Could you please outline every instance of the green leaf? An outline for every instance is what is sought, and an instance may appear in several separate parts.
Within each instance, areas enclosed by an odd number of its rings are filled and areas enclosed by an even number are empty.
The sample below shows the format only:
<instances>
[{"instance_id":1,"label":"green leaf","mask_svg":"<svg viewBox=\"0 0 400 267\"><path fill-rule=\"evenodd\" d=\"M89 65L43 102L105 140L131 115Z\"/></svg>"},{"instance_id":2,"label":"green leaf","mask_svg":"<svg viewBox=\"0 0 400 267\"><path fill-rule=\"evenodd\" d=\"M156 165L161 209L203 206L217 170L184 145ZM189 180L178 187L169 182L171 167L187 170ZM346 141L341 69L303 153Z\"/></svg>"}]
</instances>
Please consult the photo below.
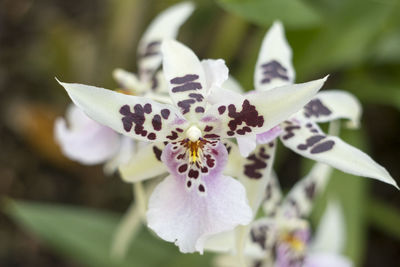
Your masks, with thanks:
<instances>
[{"instance_id":1,"label":"green leaf","mask_svg":"<svg viewBox=\"0 0 400 267\"><path fill-rule=\"evenodd\" d=\"M160 240L153 236L147 231L142 231L133 242L132 246L127 255L126 259L117 262L110 257L110 246L112 237L119 220L120 216L114 213L104 211L100 211L79 207L28 202L11 201L7 201L4 210L25 229L33 234L63 255L81 263L87 266L100 267L127 267L144 266L148 267L165 266L210 266L210 255L201 256L194 254L180 254L177 247L169 243Z\"/></svg>"},{"instance_id":2,"label":"green leaf","mask_svg":"<svg viewBox=\"0 0 400 267\"><path fill-rule=\"evenodd\" d=\"M219 0L218 3L229 12L231 12L241 16L252 22L262 26L270 26L274 20L281 20L287 28L305 28L318 25L320 21L320 18L317 12L301 0Z\"/></svg>"}]
</instances>

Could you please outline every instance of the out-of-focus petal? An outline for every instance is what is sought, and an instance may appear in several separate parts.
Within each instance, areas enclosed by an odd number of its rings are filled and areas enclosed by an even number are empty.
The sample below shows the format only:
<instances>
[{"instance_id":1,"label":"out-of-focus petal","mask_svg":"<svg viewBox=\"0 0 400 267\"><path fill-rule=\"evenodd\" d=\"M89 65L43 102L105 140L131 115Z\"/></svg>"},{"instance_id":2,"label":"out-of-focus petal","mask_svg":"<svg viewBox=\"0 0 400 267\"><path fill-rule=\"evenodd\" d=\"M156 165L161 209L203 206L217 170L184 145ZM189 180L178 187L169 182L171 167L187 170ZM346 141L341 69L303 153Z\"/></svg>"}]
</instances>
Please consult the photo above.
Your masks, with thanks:
<instances>
[{"instance_id":1,"label":"out-of-focus petal","mask_svg":"<svg viewBox=\"0 0 400 267\"><path fill-rule=\"evenodd\" d=\"M206 59L201 61L204 70L206 82L206 88L208 89L215 88L216 90L223 85L226 80L227 82L227 80L229 76L229 71L223 59Z\"/></svg>"},{"instance_id":2,"label":"out-of-focus petal","mask_svg":"<svg viewBox=\"0 0 400 267\"><path fill-rule=\"evenodd\" d=\"M90 117L100 123L111 128L116 131L125 135L141 141L172 141L177 139L183 132L187 125L185 120L177 109L170 105L159 103L143 97L132 96L93 86L78 84L62 83L60 82L76 105L80 108Z\"/></svg>"},{"instance_id":3,"label":"out-of-focus petal","mask_svg":"<svg viewBox=\"0 0 400 267\"><path fill-rule=\"evenodd\" d=\"M254 75L254 85L256 90L269 90L276 87L294 83L295 77L295 72L292 63L292 51L285 37L283 25L277 20L272 26L264 38L259 54Z\"/></svg>"},{"instance_id":4,"label":"out-of-focus petal","mask_svg":"<svg viewBox=\"0 0 400 267\"><path fill-rule=\"evenodd\" d=\"M127 90L134 95L138 95L141 94L149 89L146 85L146 83L144 83L140 82L138 78L135 74L119 68L117 68L112 73L113 77L121 88Z\"/></svg>"},{"instance_id":5,"label":"out-of-focus petal","mask_svg":"<svg viewBox=\"0 0 400 267\"><path fill-rule=\"evenodd\" d=\"M281 206L280 212L287 217L302 217L304 218L309 216L311 212L313 205L313 201L319 194L323 192L329 179L332 169L330 166L322 163L316 163L311 170L309 174L296 183L294 187L290 191L285 198Z\"/></svg>"},{"instance_id":6,"label":"out-of-focus petal","mask_svg":"<svg viewBox=\"0 0 400 267\"><path fill-rule=\"evenodd\" d=\"M162 56L160 52L160 48L162 40L167 39L175 39L178 33L179 28L183 24L193 11L194 5L189 2L183 2L175 5L162 12L155 18L147 29L139 43L138 48L138 58L139 56L138 64L141 81L147 81L151 80L154 74L160 65L162 60Z\"/></svg>"},{"instance_id":7,"label":"out-of-focus petal","mask_svg":"<svg viewBox=\"0 0 400 267\"><path fill-rule=\"evenodd\" d=\"M329 165L344 172L359 176L373 178L392 185L398 188L397 184L387 171L387 170L377 163L368 155L356 148L346 143L337 137L325 135L316 124L310 122L305 125L299 124L295 122L285 122L282 126L284 132L281 136L281 140L283 144L295 152L303 156Z\"/></svg>"},{"instance_id":8,"label":"out-of-focus petal","mask_svg":"<svg viewBox=\"0 0 400 267\"><path fill-rule=\"evenodd\" d=\"M313 240L309 249L313 252L318 253L324 252L328 253L337 254L343 253L344 248L346 240L345 241L346 236L345 221L343 211L338 201L333 200L329 201L326 209L318 225L318 227Z\"/></svg>"},{"instance_id":9,"label":"out-of-focus petal","mask_svg":"<svg viewBox=\"0 0 400 267\"><path fill-rule=\"evenodd\" d=\"M278 205L281 203L282 197L282 193L278 179L277 174L273 171L270 172L270 177L268 178L268 182L265 189L265 197L262 206L264 213L267 217L270 216L275 216L276 213L280 206Z\"/></svg>"},{"instance_id":10,"label":"out-of-focus petal","mask_svg":"<svg viewBox=\"0 0 400 267\"><path fill-rule=\"evenodd\" d=\"M326 122L339 119L349 119L348 126L354 128L359 126L362 109L361 105L357 98L353 95L345 91L337 90L321 91L300 111L296 114L296 118L310 120L314 122Z\"/></svg>"},{"instance_id":11,"label":"out-of-focus petal","mask_svg":"<svg viewBox=\"0 0 400 267\"><path fill-rule=\"evenodd\" d=\"M161 160L161 156L164 146L161 142L160 144L155 143L153 144L149 144L137 150L134 157L132 157L130 161L125 164L119 166L119 171L121 176L124 181L129 182L136 182L144 180L158 176L162 174L167 173L167 169L164 164Z\"/></svg>"},{"instance_id":12,"label":"out-of-focus petal","mask_svg":"<svg viewBox=\"0 0 400 267\"><path fill-rule=\"evenodd\" d=\"M354 265L353 264L350 259L347 258L341 255L330 253L309 253L305 259L303 267L351 267Z\"/></svg>"},{"instance_id":13,"label":"out-of-focus petal","mask_svg":"<svg viewBox=\"0 0 400 267\"><path fill-rule=\"evenodd\" d=\"M163 70L170 89L170 95L173 101L185 117L192 121L196 121L204 115L206 102L205 100L208 91L205 72L201 63L192 50L177 41L171 40L166 40L162 42L163 64Z\"/></svg>"},{"instance_id":14,"label":"out-of-focus petal","mask_svg":"<svg viewBox=\"0 0 400 267\"><path fill-rule=\"evenodd\" d=\"M83 164L88 165L98 164L110 159L116 154L120 146L120 135L109 128L94 121L85 115L79 108L74 105L71 105L68 110L67 114L68 122L62 118L58 118L55 123L55 138L61 148L64 155Z\"/></svg>"},{"instance_id":15,"label":"out-of-focus petal","mask_svg":"<svg viewBox=\"0 0 400 267\"><path fill-rule=\"evenodd\" d=\"M104 172L108 175L110 175L115 172L118 168L120 166L127 163L134 155L136 143L133 139L130 138L125 136L121 136L120 148L119 149L115 156L107 162L106 163L103 168L104 168Z\"/></svg>"}]
</instances>

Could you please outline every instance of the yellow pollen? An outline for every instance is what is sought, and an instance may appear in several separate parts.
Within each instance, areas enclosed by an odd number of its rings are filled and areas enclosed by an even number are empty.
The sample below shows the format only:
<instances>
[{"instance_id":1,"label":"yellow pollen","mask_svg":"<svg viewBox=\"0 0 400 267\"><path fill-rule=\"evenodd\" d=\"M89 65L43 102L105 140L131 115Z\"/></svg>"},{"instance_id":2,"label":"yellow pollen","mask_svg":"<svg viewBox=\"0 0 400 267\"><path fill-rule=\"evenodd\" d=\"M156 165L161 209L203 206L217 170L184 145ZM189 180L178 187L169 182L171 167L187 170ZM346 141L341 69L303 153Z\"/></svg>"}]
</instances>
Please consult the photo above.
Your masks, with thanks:
<instances>
[{"instance_id":1,"label":"yellow pollen","mask_svg":"<svg viewBox=\"0 0 400 267\"><path fill-rule=\"evenodd\" d=\"M193 141L189 141L189 146L191 158L191 162L194 163L197 161L198 155L198 151L200 143L199 139L198 141L192 142Z\"/></svg>"},{"instance_id":2,"label":"yellow pollen","mask_svg":"<svg viewBox=\"0 0 400 267\"><path fill-rule=\"evenodd\" d=\"M302 252L305 248L305 245L303 241L291 234L286 234L283 238L283 240L284 242L289 244L294 250L298 252Z\"/></svg>"},{"instance_id":3,"label":"yellow pollen","mask_svg":"<svg viewBox=\"0 0 400 267\"><path fill-rule=\"evenodd\" d=\"M137 95L131 91L130 91L123 89L116 89L115 91L119 93L121 93L127 95Z\"/></svg>"}]
</instances>

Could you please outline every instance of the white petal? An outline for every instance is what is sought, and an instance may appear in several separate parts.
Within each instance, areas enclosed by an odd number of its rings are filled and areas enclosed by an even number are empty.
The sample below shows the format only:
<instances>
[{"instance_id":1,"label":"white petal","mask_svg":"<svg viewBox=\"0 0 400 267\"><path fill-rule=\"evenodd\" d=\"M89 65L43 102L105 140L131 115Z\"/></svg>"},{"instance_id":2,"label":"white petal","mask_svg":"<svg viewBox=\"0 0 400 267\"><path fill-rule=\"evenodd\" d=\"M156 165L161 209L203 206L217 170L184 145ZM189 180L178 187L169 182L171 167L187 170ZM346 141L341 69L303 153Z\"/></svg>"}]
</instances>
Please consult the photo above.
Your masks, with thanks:
<instances>
[{"instance_id":1,"label":"white petal","mask_svg":"<svg viewBox=\"0 0 400 267\"><path fill-rule=\"evenodd\" d=\"M127 163L133 156L135 151L136 141L131 138L125 136L121 136L121 140L120 147L116 155L105 164L103 168L105 173L108 175L110 175L115 172L118 168L120 166Z\"/></svg>"},{"instance_id":2,"label":"white petal","mask_svg":"<svg viewBox=\"0 0 400 267\"><path fill-rule=\"evenodd\" d=\"M214 87L221 87L228 78L229 76L229 71L223 59L205 59L201 61L204 71L207 85L206 86L207 89Z\"/></svg>"},{"instance_id":3,"label":"white petal","mask_svg":"<svg viewBox=\"0 0 400 267\"><path fill-rule=\"evenodd\" d=\"M262 201L266 195L267 185L270 178L275 155L276 142L270 142L272 143L257 146L256 150L253 151L247 158L243 159L243 167L242 172L237 174L238 178L245 187L249 203L255 215Z\"/></svg>"},{"instance_id":4,"label":"white petal","mask_svg":"<svg viewBox=\"0 0 400 267\"><path fill-rule=\"evenodd\" d=\"M320 92L300 111L296 114L296 118L304 119L309 120L316 122L326 122L339 119L346 119L350 120L348 124L349 127L355 128L359 126L362 109L361 105L357 98L353 95L345 91L335 90L329 90Z\"/></svg>"},{"instance_id":5,"label":"white petal","mask_svg":"<svg viewBox=\"0 0 400 267\"><path fill-rule=\"evenodd\" d=\"M253 134L254 135L244 136L239 136L236 138L238 145L240 153L243 157L248 157L251 152L255 149L257 144L256 140L256 136Z\"/></svg>"},{"instance_id":6,"label":"white petal","mask_svg":"<svg viewBox=\"0 0 400 267\"><path fill-rule=\"evenodd\" d=\"M338 201L332 200L328 202L327 207L320 221L314 238L311 245L310 249L314 252L324 252L328 253L339 254L343 252L346 240L346 233L344 216L343 211Z\"/></svg>"},{"instance_id":7,"label":"white petal","mask_svg":"<svg viewBox=\"0 0 400 267\"><path fill-rule=\"evenodd\" d=\"M189 120L195 121L205 113L205 100L208 91L205 72L202 65L197 57L192 50L177 41L171 40L166 40L162 42L163 64L163 70L170 89L170 95L174 103Z\"/></svg>"},{"instance_id":8,"label":"white petal","mask_svg":"<svg viewBox=\"0 0 400 267\"><path fill-rule=\"evenodd\" d=\"M266 216L271 216L276 213L282 200L282 193L278 179L277 174L273 171L271 171L270 174L265 191L265 197L262 206L263 211Z\"/></svg>"},{"instance_id":9,"label":"white petal","mask_svg":"<svg viewBox=\"0 0 400 267\"><path fill-rule=\"evenodd\" d=\"M143 147L137 151L130 161L120 166L119 169L120 174L123 180L127 182L136 182L144 180L155 177L168 172L165 166L161 161L161 156L164 146L161 142L161 144L149 144Z\"/></svg>"},{"instance_id":10,"label":"white petal","mask_svg":"<svg viewBox=\"0 0 400 267\"><path fill-rule=\"evenodd\" d=\"M311 253L306 256L305 261L303 266L306 267L351 267L354 265L353 264L350 259L349 259L344 256L336 254L328 253Z\"/></svg>"},{"instance_id":11,"label":"white petal","mask_svg":"<svg viewBox=\"0 0 400 267\"><path fill-rule=\"evenodd\" d=\"M237 181L233 178L224 176L216 177L212 186L208 186L208 192L206 197L202 197L193 190L189 193L185 188L185 183L171 176L167 176L155 189L150 199L147 215L148 226L158 234L162 239L172 242L179 246L181 252L192 252L197 251L202 253L205 241L211 236L222 232L232 230L236 225L249 223L252 217L251 211L247 203L244 187Z\"/></svg>"},{"instance_id":12,"label":"white petal","mask_svg":"<svg viewBox=\"0 0 400 267\"><path fill-rule=\"evenodd\" d=\"M127 90L134 95L138 95L141 94L149 89L147 85L144 83L139 81L139 80L135 74L119 68L117 68L112 73L113 77L119 85L122 88Z\"/></svg>"},{"instance_id":13,"label":"white petal","mask_svg":"<svg viewBox=\"0 0 400 267\"><path fill-rule=\"evenodd\" d=\"M314 200L320 193L324 192L326 186L329 180L332 169L330 166L322 163L316 163L311 170L309 174L296 183L294 187L290 191L285 198L282 204L280 212L282 212L285 216L290 217L294 216L306 218L310 215L313 205Z\"/></svg>"},{"instance_id":14,"label":"white petal","mask_svg":"<svg viewBox=\"0 0 400 267\"><path fill-rule=\"evenodd\" d=\"M64 155L71 159L87 165L99 164L113 157L117 152L120 146L120 135L111 129L96 122L85 115L79 108L74 105L71 105L68 110L67 115L68 122L62 118L58 118L55 123L54 133L56 141L59 144Z\"/></svg>"},{"instance_id":15,"label":"white petal","mask_svg":"<svg viewBox=\"0 0 400 267\"><path fill-rule=\"evenodd\" d=\"M100 123L107 126L120 133L142 141L168 141L176 140L182 133L185 128L185 119L181 116L180 112L170 105L160 103L141 97L126 95L102 88L79 84L59 83L67 90L67 92L76 105L80 108L90 117Z\"/></svg>"},{"instance_id":16,"label":"white petal","mask_svg":"<svg viewBox=\"0 0 400 267\"><path fill-rule=\"evenodd\" d=\"M310 123L303 125L292 123L290 124L286 123L282 125L284 132L281 138L282 143L295 152L305 157L328 164L329 165L344 172L359 176L373 178L392 185L398 188L397 184L386 170L372 159L368 155L356 148L346 143L337 137L331 136L326 136L319 128L316 124Z\"/></svg>"},{"instance_id":17,"label":"white petal","mask_svg":"<svg viewBox=\"0 0 400 267\"><path fill-rule=\"evenodd\" d=\"M279 21L274 23L264 38L259 54L254 75L254 85L256 90L269 90L276 87L294 83L295 77L295 72L292 63L292 51L285 37L283 25Z\"/></svg>"},{"instance_id":18,"label":"white petal","mask_svg":"<svg viewBox=\"0 0 400 267\"><path fill-rule=\"evenodd\" d=\"M280 87L267 91L256 91L243 96L227 89L215 90L216 99L220 99L219 102L208 108L205 115L202 119L202 121L214 127L216 133L225 138L263 133L269 130L288 118L301 109L304 105L310 101L326 81L327 77L325 78L301 84L297 84Z\"/></svg>"},{"instance_id":19,"label":"white petal","mask_svg":"<svg viewBox=\"0 0 400 267\"><path fill-rule=\"evenodd\" d=\"M244 91L241 85L240 84L233 76L229 75L227 80L222 84L222 87L240 94L244 92Z\"/></svg>"},{"instance_id":20,"label":"white petal","mask_svg":"<svg viewBox=\"0 0 400 267\"><path fill-rule=\"evenodd\" d=\"M189 2L184 2L173 6L164 11L156 17L147 29L139 43L138 52L139 61L138 61L140 77L142 81L150 80L160 65L162 58L160 51L160 46L163 39L175 39L178 33L179 28L186 20L194 10L194 5Z\"/></svg>"}]
</instances>

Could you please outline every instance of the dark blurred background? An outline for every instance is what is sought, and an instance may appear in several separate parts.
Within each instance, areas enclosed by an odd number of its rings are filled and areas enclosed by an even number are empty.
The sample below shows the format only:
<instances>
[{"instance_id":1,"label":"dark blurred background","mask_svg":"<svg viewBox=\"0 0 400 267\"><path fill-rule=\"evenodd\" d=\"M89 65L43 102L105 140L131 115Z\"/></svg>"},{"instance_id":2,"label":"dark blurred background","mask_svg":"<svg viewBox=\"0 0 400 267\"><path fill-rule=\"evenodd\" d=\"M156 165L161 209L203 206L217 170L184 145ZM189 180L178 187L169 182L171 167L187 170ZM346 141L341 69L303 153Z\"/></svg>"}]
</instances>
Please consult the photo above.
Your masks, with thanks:
<instances>
[{"instance_id":1,"label":"dark blurred background","mask_svg":"<svg viewBox=\"0 0 400 267\"><path fill-rule=\"evenodd\" d=\"M69 82L77 82L111 88L117 87L110 74L117 66L136 72L136 49L138 40L148 24L159 12L178 1L133 0L82 0L78 1L48 0L0 0L0 197L5 198L82 206L123 213L132 199L131 188L117 177L105 177L101 166L82 166L63 157L53 139L53 124L55 117L63 115L69 100L65 92L56 82L54 77ZM178 39L193 49L200 58L224 58L233 74L247 90L251 90L254 67L262 38L274 19L281 19L286 27L288 40L293 49L298 83L331 73L330 79L324 88L348 90L361 99L364 110L361 129L355 132L343 132L345 140L361 148L387 169L399 184L400 170L400 16L400 2L395 0L341 1L314 0L292 1L301 4L300 8L285 1L250 0L244 1L207 1L196 1L197 9L181 29ZM346 215L349 219L349 242L347 252L360 267L397 266L400 259L400 193L386 184L336 173L329 190L344 198ZM83 266L76 259L65 257L35 235L23 229L4 213L0 212L0 266ZM282 148L276 166L281 183L287 190L304 171L303 162L300 157Z\"/></svg>"}]
</instances>

